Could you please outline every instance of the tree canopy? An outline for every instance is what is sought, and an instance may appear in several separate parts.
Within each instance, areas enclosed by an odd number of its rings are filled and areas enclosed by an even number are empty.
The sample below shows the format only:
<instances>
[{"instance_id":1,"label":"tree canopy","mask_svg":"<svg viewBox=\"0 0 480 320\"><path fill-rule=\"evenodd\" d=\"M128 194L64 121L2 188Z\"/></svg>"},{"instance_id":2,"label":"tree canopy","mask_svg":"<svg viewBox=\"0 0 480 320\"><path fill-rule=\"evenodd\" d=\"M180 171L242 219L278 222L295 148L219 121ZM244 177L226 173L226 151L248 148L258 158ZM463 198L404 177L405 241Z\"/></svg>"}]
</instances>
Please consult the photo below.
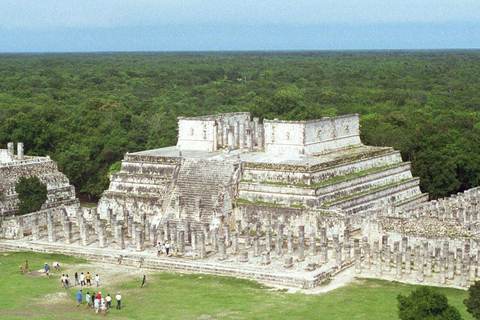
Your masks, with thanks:
<instances>
[{"instance_id":1,"label":"tree canopy","mask_svg":"<svg viewBox=\"0 0 480 320\"><path fill-rule=\"evenodd\" d=\"M480 319L480 281L475 281L474 284L469 287L468 292L468 298L464 300L464 304L467 308L467 311L476 319Z\"/></svg>"},{"instance_id":2,"label":"tree canopy","mask_svg":"<svg viewBox=\"0 0 480 320\"><path fill-rule=\"evenodd\" d=\"M38 211L47 199L47 188L46 184L42 183L37 176L28 177L22 176L18 181L15 187L15 191L17 192L19 200L19 208L20 214L25 214Z\"/></svg>"},{"instance_id":3,"label":"tree canopy","mask_svg":"<svg viewBox=\"0 0 480 320\"><path fill-rule=\"evenodd\" d=\"M108 175L111 165L121 160L125 153L168 146L176 144L178 116L194 116L249 110L253 116L291 120L304 120L355 113L360 113L361 137L364 144L390 146L400 150L404 161L411 161L413 174L420 177L420 188L435 198L442 197L480 185L480 109L480 51L462 51L293 52L149 53L21 54L0 54L0 144L5 145L8 141L24 142L27 155L50 155L80 193L98 197L109 184Z\"/></svg>"},{"instance_id":4,"label":"tree canopy","mask_svg":"<svg viewBox=\"0 0 480 320\"><path fill-rule=\"evenodd\" d=\"M458 320L462 319L458 309L448 304L448 298L443 294L439 293L428 287L420 287L407 296L397 295L399 314L399 318L402 320L427 320L429 319Z\"/></svg>"}]
</instances>

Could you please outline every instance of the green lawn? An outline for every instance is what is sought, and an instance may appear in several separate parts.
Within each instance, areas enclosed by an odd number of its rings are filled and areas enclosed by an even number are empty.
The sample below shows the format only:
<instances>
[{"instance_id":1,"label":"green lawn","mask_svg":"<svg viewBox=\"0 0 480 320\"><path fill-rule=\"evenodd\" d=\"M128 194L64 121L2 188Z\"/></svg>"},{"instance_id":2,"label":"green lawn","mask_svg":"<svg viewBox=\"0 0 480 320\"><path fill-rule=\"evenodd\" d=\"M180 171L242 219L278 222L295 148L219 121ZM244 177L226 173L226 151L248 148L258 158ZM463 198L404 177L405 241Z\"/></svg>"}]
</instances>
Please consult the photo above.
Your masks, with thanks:
<instances>
[{"instance_id":1,"label":"green lawn","mask_svg":"<svg viewBox=\"0 0 480 320\"><path fill-rule=\"evenodd\" d=\"M106 284L101 289L103 293L121 291L123 296L123 310L110 310L107 316L119 319L397 319L397 310L396 297L398 293L408 294L415 286L386 281L359 279L357 283L323 294L291 294L280 291L272 291L268 288L255 282L227 277L219 277L194 274L190 275L160 273L148 276L149 288L141 288L138 276L126 276L123 284L113 287ZM58 260L70 265L67 270L60 271L69 273L72 279L74 264L87 263L83 260L59 255L23 253L0 253L0 319L48 319L57 318L80 319L101 317L90 310L76 307L75 298L76 288L65 290L60 287L58 271L50 278L19 275L18 268L28 258L32 270L42 269L44 262ZM465 319L471 319L462 303L468 292L460 290L436 288L448 297L450 302L458 308ZM48 301L56 296L58 300Z\"/></svg>"}]
</instances>

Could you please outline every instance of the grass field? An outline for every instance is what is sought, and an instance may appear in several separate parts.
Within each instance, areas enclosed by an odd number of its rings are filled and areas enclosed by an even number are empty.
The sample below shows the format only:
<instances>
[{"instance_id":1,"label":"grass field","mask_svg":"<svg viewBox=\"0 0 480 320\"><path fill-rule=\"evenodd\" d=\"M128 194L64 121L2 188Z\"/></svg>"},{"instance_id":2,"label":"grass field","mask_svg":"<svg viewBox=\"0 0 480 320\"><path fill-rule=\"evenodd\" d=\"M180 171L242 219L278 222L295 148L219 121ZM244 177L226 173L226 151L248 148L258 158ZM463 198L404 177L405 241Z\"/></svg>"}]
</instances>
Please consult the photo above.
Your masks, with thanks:
<instances>
[{"instance_id":1,"label":"grass field","mask_svg":"<svg viewBox=\"0 0 480 320\"><path fill-rule=\"evenodd\" d=\"M227 277L219 277L195 274L187 275L183 274L159 273L148 274L149 288L140 288L142 270L135 270L124 267L106 266L110 274L100 276L112 280L99 287L103 294L109 293L113 296L120 290L122 294L122 310L111 309L106 316L118 319L398 319L396 297L399 293L407 294L416 288L416 286L377 280L359 279L356 283L322 294L289 293L273 290L255 282ZM0 253L0 319L86 319L103 317L83 307L76 308L75 298L78 287L66 290L61 288L59 280L62 273L68 273L73 283L73 275L79 268L83 271L86 266L94 270L96 265L81 259L59 255L24 253ZM20 275L17 268L24 263L25 259L29 259L30 269L36 271L43 268L44 262L61 261L66 268L52 274L50 279L41 274ZM467 291L445 288L435 288L447 296L450 303L457 307L465 319L473 319L467 312L462 302L467 296ZM84 294L87 290L94 291L98 288L84 288Z\"/></svg>"}]
</instances>

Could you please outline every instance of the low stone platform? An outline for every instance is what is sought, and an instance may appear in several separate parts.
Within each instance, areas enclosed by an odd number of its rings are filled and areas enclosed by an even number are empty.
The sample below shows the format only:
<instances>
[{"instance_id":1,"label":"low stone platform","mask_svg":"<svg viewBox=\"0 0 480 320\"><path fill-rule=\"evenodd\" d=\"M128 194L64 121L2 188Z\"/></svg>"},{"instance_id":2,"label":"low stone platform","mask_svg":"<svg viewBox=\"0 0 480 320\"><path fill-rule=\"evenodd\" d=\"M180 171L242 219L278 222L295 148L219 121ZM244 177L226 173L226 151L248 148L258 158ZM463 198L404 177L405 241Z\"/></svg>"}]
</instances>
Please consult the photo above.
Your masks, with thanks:
<instances>
[{"instance_id":1,"label":"low stone platform","mask_svg":"<svg viewBox=\"0 0 480 320\"><path fill-rule=\"evenodd\" d=\"M177 257L156 256L156 251L153 247L137 253L133 246L122 250L111 248L99 248L92 245L87 247L75 244L68 245L60 243L52 243L45 241L0 240L0 251L12 252L29 251L40 253L55 253L78 257L93 261L125 265L162 271L186 273L200 273L224 276L229 276L258 281L267 285L291 288L313 289L340 272L354 265L354 261L343 263L341 268L329 263L312 271L308 271L308 258L300 263L296 261L291 269L285 269L283 262L287 256L275 257L268 266L262 266L258 257L251 257L247 262L240 262L242 255L230 256L225 261L219 261L214 253L210 259L197 259L177 256Z\"/></svg>"}]
</instances>

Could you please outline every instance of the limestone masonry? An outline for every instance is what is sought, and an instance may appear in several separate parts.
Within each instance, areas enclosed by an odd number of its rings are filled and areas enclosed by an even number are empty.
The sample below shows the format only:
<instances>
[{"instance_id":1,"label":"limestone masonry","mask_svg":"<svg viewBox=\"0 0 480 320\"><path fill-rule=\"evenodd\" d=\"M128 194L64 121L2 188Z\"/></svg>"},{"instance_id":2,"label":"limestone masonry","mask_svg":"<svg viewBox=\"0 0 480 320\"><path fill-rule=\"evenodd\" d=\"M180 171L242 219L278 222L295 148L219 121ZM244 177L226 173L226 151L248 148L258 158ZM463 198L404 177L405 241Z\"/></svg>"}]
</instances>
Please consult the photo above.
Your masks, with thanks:
<instances>
[{"instance_id":1,"label":"limestone masonry","mask_svg":"<svg viewBox=\"0 0 480 320\"><path fill-rule=\"evenodd\" d=\"M3 217L7 217L18 213L18 197L15 191L15 186L21 176L37 176L41 182L47 185L47 200L42 209L76 206L80 205L75 196L75 190L73 186L69 184L69 181L63 173L59 172L56 163L48 157L42 157L24 156L23 143L19 142L17 145L17 154L14 153L14 143L7 144L7 149L0 149L0 186L6 196L6 200L0 203L0 211Z\"/></svg>"},{"instance_id":2,"label":"limestone masonry","mask_svg":"<svg viewBox=\"0 0 480 320\"><path fill-rule=\"evenodd\" d=\"M308 121L250 120L250 113L233 113L180 119L177 146L125 154L119 173L111 174L111 182L95 209L80 208L75 202L71 186L49 158L23 158L23 148L15 158L12 145L8 150L0 150L0 178L7 183L7 200L1 204L4 217L15 213L15 197L12 187L20 175L38 175L49 184L49 202L42 211L20 217L4 218L0 230L0 236L22 240L0 242L0 250L38 250L89 256L93 259L182 272L201 272L255 279L266 283L311 289L351 267L361 276L460 287L465 287L480 277L480 226L477 208L480 190L473 189L446 199L427 202L428 195L420 193L418 178L412 177L409 163L403 162L399 152L387 147L364 146L360 140L358 114ZM159 241L175 243L180 254L175 258L155 257L154 248Z\"/></svg>"}]
</instances>

